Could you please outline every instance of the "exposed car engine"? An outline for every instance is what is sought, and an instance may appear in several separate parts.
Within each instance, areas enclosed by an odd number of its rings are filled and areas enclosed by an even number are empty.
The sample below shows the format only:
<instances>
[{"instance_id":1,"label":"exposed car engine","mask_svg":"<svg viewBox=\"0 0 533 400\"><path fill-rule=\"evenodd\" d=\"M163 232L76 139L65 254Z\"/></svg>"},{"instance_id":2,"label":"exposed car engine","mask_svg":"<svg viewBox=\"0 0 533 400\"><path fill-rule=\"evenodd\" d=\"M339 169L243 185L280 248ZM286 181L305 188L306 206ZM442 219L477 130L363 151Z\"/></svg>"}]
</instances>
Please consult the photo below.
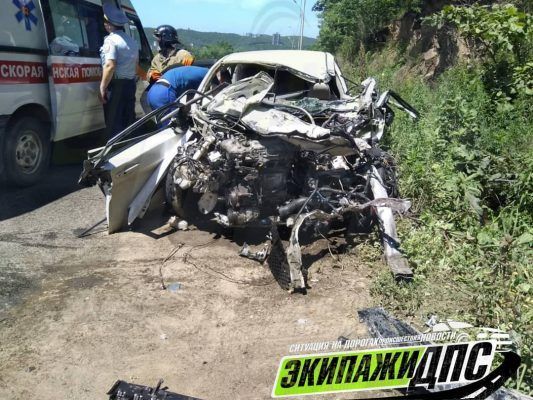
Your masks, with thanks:
<instances>
[{"instance_id":1,"label":"exposed car engine","mask_svg":"<svg viewBox=\"0 0 533 400\"><path fill-rule=\"evenodd\" d=\"M167 202L186 227L195 213L226 228L259 227L269 229L270 248L254 254L246 245L240 255L261 261L266 259L279 284L289 290L305 291L307 286L300 245L301 228L313 240L324 238L332 230L349 232L362 227L369 229L374 221L380 230L386 261L397 279L412 278L412 272L399 248L393 212L406 212L410 207L410 201L398 199L395 164L393 158L380 148L379 144L394 118L391 104L417 119L417 112L391 90L380 94L373 78L365 80L358 95L353 97L337 86L344 81L334 64L327 64L325 70L318 64L299 64L300 60L293 59L294 67L278 65L274 68L260 64L244 68L240 63L234 68L233 83L186 93L177 102L154 111L111 140L105 148L95 150L93 157L86 161L80 182L90 185L99 184L106 197L106 208L109 233L116 232L145 214L155 191L163 185ZM146 136L124 140L148 121L155 121L159 128ZM280 231L291 234L287 243ZM321 60L321 53L316 53L317 60Z\"/></svg>"},{"instance_id":2,"label":"exposed car engine","mask_svg":"<svg viewBox=\"0 0 533 400\"><path fill-rule=\"evenodd\" d=\"M371 208L381 204L399 210L408 208L407 203L389 199L397 193L394 164L390 156L375 146L393 119L393 113L385 101L376 107L373 79L366 82L366 90L359 100L322 101L310 98L295 100L269 100L274 80L264 72L225 89L209 102L192 112L193 125L191 138L179 150L169 170L166 183L167 199L180 218L189 218L183 203L187 193L192 191L198 198L198 210L224 227L262 226L275 228L282 225L292 228L296 236L301 225L313 226L318 237L324 233L332 220L340 220L346 228L352 220L369 214ZM279 265L274 272L282 286L293 289L305 289L305 283L299 267L301 255L294 248L296 261L292 273L282 278ZM241 87L244 83L247 90L255 88L255 101L243 100ZM374 191L375 185L381 185L386 190L378 197Z\"/></svg>"}]
</instances>

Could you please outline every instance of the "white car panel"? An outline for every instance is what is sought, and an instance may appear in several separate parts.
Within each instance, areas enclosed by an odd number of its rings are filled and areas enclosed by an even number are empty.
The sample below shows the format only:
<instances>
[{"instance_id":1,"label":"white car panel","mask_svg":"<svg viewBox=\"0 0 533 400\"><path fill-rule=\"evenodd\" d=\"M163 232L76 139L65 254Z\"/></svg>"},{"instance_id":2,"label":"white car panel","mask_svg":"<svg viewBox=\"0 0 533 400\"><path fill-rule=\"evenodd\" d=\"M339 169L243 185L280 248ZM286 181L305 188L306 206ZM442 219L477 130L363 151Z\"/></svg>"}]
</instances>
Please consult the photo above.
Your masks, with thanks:
<instances>
[{"instance_id":1,"label":"white car panel","mask_svg":"<svg viewBox=\"0 0 533 400\"><path fill-rule=\"evenodd\" d=\"M177 153L178 147L181 139L185 135L177 135L173 129L166 129L147 138L110 158L102 168L111 174L111 186L106 187L106 212L108 220L108 230L111 234L132 223L143 210L145 205L149 200L166 172L170 163Z\"/></svg>"}]
</instances>

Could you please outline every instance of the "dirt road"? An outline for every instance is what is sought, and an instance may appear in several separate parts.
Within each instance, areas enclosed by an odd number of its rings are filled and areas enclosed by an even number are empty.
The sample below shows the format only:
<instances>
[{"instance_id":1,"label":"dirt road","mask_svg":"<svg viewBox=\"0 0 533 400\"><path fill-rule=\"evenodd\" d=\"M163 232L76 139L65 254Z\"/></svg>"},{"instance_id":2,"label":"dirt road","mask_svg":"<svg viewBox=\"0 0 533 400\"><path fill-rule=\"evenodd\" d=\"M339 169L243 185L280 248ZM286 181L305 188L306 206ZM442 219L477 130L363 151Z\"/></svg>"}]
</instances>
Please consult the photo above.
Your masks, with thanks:
<instances>
[{"instance_id":1,"label":"dirt road","mask_svg":"<svg viewBox=\"0 0 533 400\"><path fill-rule=\"evenodd\" d=\"M76 235L104 217L103 197L97 188L81 189L75 185L79 167L55 168L48 178L36 187L26 189L0 188L0 399L104 399L106 392L117 379L152 385L161 377L173 391L205 399L268 399L270 395L279 361L288 354L290 344L336 340L339 336L366 337L366 329L357 320L357 310L372 305L368 291L370 277L376 272L358 261L357 252L341 256L340 263L323 254L324 242L306 248L308 262L314 261L310 273L311 290L305 295L290 295L279 287L266 266L238 257L237 253L244 240L251 240L248 231L229 238L205 231L172 232L163 227L168 216L158 210L131 231L108 236L103 225L81 240ZM170 290L161 290L160 270L165 284Z\"/></svg>"}]
</instances>

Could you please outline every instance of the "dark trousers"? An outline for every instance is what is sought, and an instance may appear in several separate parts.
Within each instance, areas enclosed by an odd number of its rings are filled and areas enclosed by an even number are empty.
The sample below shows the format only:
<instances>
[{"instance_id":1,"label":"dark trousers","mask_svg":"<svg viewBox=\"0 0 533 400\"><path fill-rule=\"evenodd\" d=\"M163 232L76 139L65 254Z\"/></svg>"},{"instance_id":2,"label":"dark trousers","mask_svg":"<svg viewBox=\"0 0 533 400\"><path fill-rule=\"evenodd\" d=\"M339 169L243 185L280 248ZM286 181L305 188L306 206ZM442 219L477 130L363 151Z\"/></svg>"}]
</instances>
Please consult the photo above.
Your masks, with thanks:
<instances>
[{"instance_id":1,"label":"dark trousers","mask_svg":"<svg viewBox=\"0 0 533 400\"><path fill-rule=\"evenodd\" d=\"M104 106L104 111L106 126L105 135L108 140L135 122L135 102L136 84L134 79L113 79L108 87L107 102Z\"/></svg>"}]
</instances>

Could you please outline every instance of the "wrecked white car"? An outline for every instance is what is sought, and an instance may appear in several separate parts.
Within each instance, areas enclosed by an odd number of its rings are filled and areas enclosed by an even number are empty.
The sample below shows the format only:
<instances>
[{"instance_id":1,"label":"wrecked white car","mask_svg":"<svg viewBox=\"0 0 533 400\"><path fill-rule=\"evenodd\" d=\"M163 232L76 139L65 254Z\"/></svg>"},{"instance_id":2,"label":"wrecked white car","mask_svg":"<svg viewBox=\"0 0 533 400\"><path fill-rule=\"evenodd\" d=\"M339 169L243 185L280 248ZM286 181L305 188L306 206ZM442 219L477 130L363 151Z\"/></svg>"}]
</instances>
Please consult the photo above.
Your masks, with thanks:
<instances>
[{"instance_id":1,"label":"wrecked white car","mask_svg":"<svg viewBox=\"0 0 533 400\"><path fill-rule=\"evenodd\" d=\"M365 79L357 96L349 96L345 80L331 53L305 51L263 51L232 54L222 59L212 67L197 91L188 91L175 103L153 112L115 137L104 148L91 151L80 180L82 184L100 186L105 195L108 229L110 233L118 231L144 215L156 190L165 190L167 202L181 219L189 219L185 199L192 200L201 214L225 227L232 228L255 226L270 229L271 247L259 257L244 248L244 256L267 259L274 275L282 287L294 290L306 290L299 238L302 229L317 237L324 237L332 230L351 230L376 220L381 231L386 259L396 277L409 278L412 274L399 249L393 212L406 212L410 206L410 202L395 198L397 194L393 159L377 146L394 118L392 104L417 119L417 112L391 90L379 95L374 78ZM138 131L149 122L162 127L140 137ZM216 76L221 70L232 82L219 85ZM289 232L288 246L284 246L278 231Z\"/></svg>"}]
</instances>

